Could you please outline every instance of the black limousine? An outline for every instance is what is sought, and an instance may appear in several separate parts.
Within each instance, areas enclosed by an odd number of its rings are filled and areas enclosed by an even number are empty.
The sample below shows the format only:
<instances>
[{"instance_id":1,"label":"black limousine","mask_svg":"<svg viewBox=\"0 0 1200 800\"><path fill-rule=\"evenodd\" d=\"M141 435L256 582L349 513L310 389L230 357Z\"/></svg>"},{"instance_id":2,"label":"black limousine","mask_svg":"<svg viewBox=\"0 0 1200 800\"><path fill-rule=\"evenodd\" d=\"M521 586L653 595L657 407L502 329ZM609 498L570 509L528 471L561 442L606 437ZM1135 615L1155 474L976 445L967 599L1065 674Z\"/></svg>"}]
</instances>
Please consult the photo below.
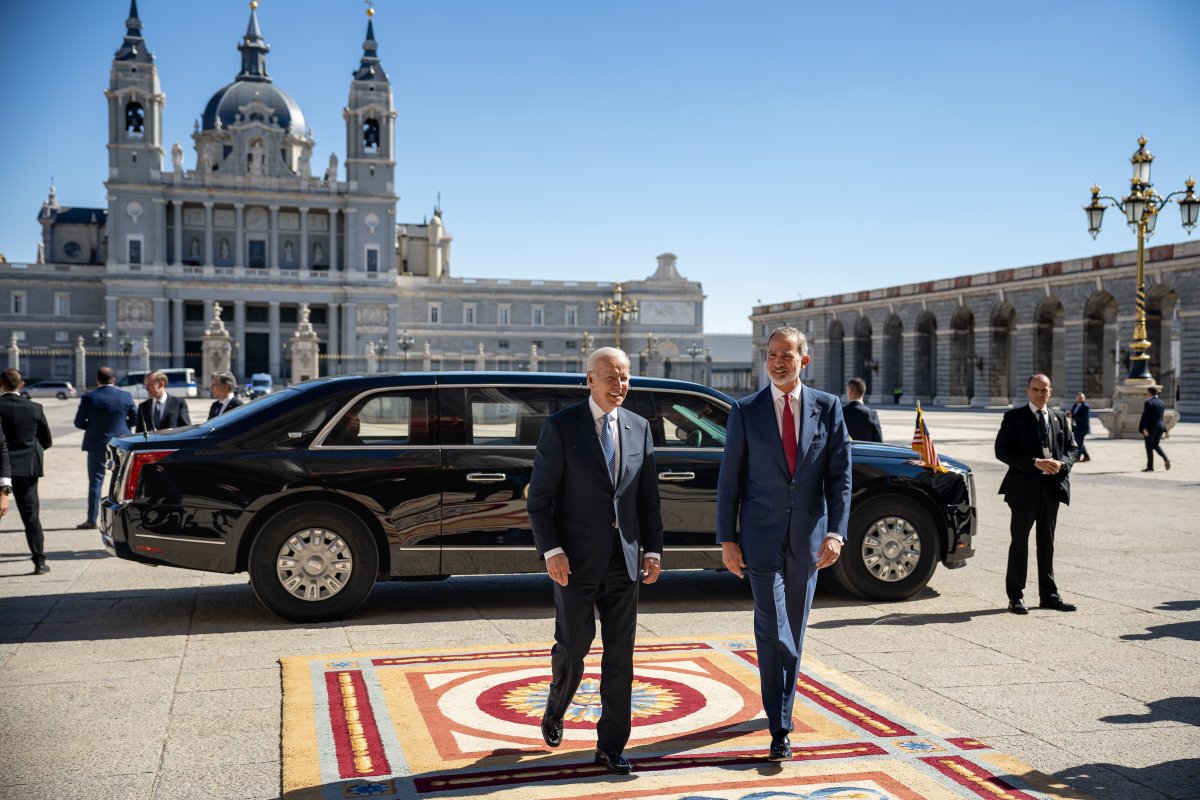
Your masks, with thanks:
<instances>
[{"instance_id":1,"label":"black limousine","mask_svg":"<svg viewBox=\"0 0 1200 800\"><path fill-rule=\"evenodd\" d=\"M534 548L524 501L543 418L587 396L583 374L444 372L330 377L282 389L199 426L113 438L109 446L110 481L99 528L107 551L128 560L225 573L248 571L253 589L266 608L291 621L312 622L344 618L361 605L378 579L540 572L544 567ZM938 562L953 569L971 557L976 517L971 469L949 457L941 459L950 471L935 473L914 463L911 449L855 442L851 525L846 546L830 577L846 589L871 600L908 598L927 584ZM672 569L722 569L714 531L716 486L731 398L705 386L675 380L635 378L624 406L652 422L665 532L664 567Z\"/></svg>"}]
</instances>

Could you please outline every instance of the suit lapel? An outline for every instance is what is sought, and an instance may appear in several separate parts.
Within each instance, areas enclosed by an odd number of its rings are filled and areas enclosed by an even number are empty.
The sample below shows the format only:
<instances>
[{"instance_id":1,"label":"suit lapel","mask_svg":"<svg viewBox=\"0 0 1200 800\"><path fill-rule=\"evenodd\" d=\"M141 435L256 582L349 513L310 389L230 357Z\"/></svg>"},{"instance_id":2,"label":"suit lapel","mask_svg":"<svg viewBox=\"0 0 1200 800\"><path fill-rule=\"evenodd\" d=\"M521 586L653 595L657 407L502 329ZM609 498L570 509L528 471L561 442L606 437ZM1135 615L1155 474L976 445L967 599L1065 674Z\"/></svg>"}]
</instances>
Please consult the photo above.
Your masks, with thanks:
<instances>
[{"instance_id":1,"label":"suit lapel","mask_svg":"<svg viewBox=\"0 0 1200 800\"><path fill-rule=\"evenodd\" d=\"M767 448L772 454L780 470L785 473L787 472L786 460L784 455L779 422L775 415L774 402L774 395L769 384L752 400L746 414L748 421L752 421L758 431L758 436L765 442L774 442L775 446Z\"/></svg>"},{"instance_id":2,"label":"suit lapel","mask_svg":"<svg viewBox=\"0 0 1200 800\"><path fill-rule=\"evenodd\" d=\"M801 421L798 445L797 462L797 467L806 460L808 452L816 433L817 423L820 410L817 406L815 395L811 389L802 385L800 395L800 417Z\"/></svg>"},{"instance_id":3,"label":"suit lapel","mask_svg":"<svg viewBox=\"0 0 1200 800\"><path fill-rule=\"evenodd\" d=\"M628 421L626 414L621 408L616 410L620 456L618 465L617 488L623 487L627 474L631 474L631 469L627 468L627 465L633 466L629 458L629 453L631 452L633 433L632 428Z\"/></svg>"},{"instance_id":4,"label":"suit lapel","mask_svg":"<svg viewBox=\"0 0 1200 800\"><path fill-rule=\"evenodd\" d=\"M591 415L591 407L589 402L585 401L579 407L577 420L580 430L580 435L584 441L586 446L593 454L602 475L607 478L609 473L606 461L597 434L595 421Z\"/></svg>"}]
</instances>

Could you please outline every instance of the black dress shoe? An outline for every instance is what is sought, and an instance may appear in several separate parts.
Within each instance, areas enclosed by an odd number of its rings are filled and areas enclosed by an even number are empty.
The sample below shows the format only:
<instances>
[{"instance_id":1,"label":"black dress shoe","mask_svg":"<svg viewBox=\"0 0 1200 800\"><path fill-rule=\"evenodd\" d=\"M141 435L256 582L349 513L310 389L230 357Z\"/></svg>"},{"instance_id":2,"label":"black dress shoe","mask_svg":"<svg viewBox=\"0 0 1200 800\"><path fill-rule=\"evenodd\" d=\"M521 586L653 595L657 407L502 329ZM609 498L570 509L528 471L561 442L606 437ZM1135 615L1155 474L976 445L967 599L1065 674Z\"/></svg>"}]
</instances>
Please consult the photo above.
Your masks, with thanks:
<instances>
[{"instance_id":1,"label":"black dress shoe","mask_svg":"<svg viewBox=\"0 0 1200 800\"><path fill-rule=\"evenodd\" d=\"M1153 472L1155 468L1151 467L1147 467L1142 470L1144 472Z\"/></svg>"},{"instance_id":2,"label":"black dress shoe","mask_svg":"<svg viewBox=\"0 0 1200 800\"><path fill-rule=\"evenodd\" d=\"M609 773L615 774L626 775L632 773L632 767L629 761L620 753L609 753L597 747L595 754L594 763L603 765Z\"/></svg>"},{"instance_id":3,"label":"black dress shoe","mask_svg":"<svg viewBox=\"0 0 1200 800\"><path fill-rule=\"evenodd\" d=\"M46 564L36 564L32 574L37 575L48 573L50 571L50 567Z\"/></svg>"},{"instance_id":4,"label":"black dress shoe","mask_svg":"<svg viewBox=\"0 0 1200 800\"><path fill-rule=\"evenodd\" d=\"M85 530L96 529L97 527L96 523L92 522L88 522L84 521L86 522L81 523L76 526L76 529L81 530Z\"/></svg>"},{"instance_id":5,"label":"black dress shoe","mask_svg":"<svg viewBox=\"0 0 1200 800\"><path fill-rule=\"evenodd\" d=\"M1170 460L1164 457L1164 467L1168 472L1171 468L1171 464Z\"/></svg>"},{"instance_id":6,"label":"black dress shoe","mask_svg":"<svg viewBox=\"0 0 1200 800\"><path fill-rule=\"evenodd\" d=\"M1066 612L1073 612L1077 610L1077 605L1067 602L1058 597L1051 597L1040 602L1039 607L1043 609L1048 609Z\"/></svg>"},{"instance_id":7,"label":"black dress shoe","mask_svg":"<svg viewBox=\"0 0 1200 800\"><path fill-rule=\"evenodd\" d=\"M1011 613L1019 615L1024 615L1028 614L1028 610L1022 599L1018 599L1010 602L1008 610Z\"/></svg>"},{"instance_id":8,"label":"black dress shoe","mask_svg":"<svg viewBox=\"0 0 1200 800\"><path fill-rule=\"evenodd\" d=\"M548 715L544 715L541 720L541 732L544 740L547 745L552 748L556 748L561 744L563 733L563 721L554 719Z\"/></svg>"},{"instance_id":9,"label":"black dress shoe","mask_svg":"<svg viewBox=\"0 0 1200 800\"><path fill-rule=\"evenodd\" d=\"M788 736L784 734L785 735L773 737L768 756L768 760L774 762L780 762L790 760L793 754Z\"/></svg>"}]
</instances>

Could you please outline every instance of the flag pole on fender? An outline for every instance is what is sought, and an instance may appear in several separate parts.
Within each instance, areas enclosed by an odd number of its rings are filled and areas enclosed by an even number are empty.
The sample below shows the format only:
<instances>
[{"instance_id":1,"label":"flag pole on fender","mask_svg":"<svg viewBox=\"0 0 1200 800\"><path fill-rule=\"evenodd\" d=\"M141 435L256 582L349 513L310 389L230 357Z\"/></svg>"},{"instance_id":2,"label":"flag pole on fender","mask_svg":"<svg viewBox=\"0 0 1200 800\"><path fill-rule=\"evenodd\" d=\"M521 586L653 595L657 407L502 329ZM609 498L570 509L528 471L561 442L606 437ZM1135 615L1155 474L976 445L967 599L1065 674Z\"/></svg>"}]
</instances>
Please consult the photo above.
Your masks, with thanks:
<instances>
[{"instance_id":1,"label":"flag pole on fender","mask_svg":"<svg viewBox=\"0 0 1200 800\"><path fill-rule=\"evenodd\" d=\"M933 441L924 420L919 400L916 404L916 422L911 447L918 455L918 463L922 466L938 472L949 472L947 468L940 463Z\"/></svg>"}]
</instances>

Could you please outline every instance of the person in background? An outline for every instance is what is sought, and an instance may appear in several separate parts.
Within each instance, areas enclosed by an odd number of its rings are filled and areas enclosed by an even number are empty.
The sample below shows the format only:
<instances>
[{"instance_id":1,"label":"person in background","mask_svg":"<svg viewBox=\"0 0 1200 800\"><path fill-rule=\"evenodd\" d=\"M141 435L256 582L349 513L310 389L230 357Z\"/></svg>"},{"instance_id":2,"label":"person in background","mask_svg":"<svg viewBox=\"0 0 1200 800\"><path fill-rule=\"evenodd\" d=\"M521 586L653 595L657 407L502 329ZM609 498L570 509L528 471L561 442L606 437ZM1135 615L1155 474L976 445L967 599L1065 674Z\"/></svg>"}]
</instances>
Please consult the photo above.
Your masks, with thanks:
<instances>
[{"instance_id":1,"label":"person in background","mask_svg":"<svg viewBox=\"0 0 1200 800\"><path fill-rule=\"evenodd\" d=\"M181 398L167 394L167 378L164 372L154 371L145 376L144 382L147 398L139 405L135 428L135 432L156 431L182 427L191 425L189 413L186 402Z\"/></svg>"},{"instance_id":2,"label":"person in background","mask_svg":"<svg viewBox=\"0 0 1200 800\"><path fill-rule=\"evenodd\" d=\"M211 406L207 420L210 420L232 409L243 405L243 401L234 394L238 386L236 378L231 372L224 371L214 373L210 386L210 390L215 400Z\"/></svg>"},{"instance_id":3,"label":"person in background","mask_svg":"<svg viewBox=\"0 0 1200 800\"><path fill-rule=\"evenodd\" d=\"M883 442L881 425L877 412L866 405L863 400L866 390L866 383L861 377L854 377L849 380L846 387L847 401L842 408L847 429L852 439L860 441Z\"/></svg>"},{"instance_id":4,"label":"person in background","mask_svg":"<svg viewBox=\"0 0 1200 800\"><path fill-rule=\"evenodd\" d=\"M5 477L11 477L11 488L24 526L26 539L34 565L33 574L43 574L50 571L44 550L44 535L40 520L40 508L38 492L38 480L43 474L43 451L52 446L52 436L41 405L19 395L24 383L20 370L12 368L0 372L0 425L4 431L0 441L7 449L10 469L3 472ZM3 501L8 502L8 495L4 492ZM9 487L0 487L0 493Z\"/></svg>"},{"instance_id":5,"label":"person in background","mask_svg":"<svg viewBox=\"0 0 1200 800\"><path fill-rule=\"evenodd\" d=\"M94 390L83 395L74 420L75 427L84 431L81 449L87 452L87 468L89 479L87 518L76 529L96 529L105 468L106 449L109 439L115 436L129 434L137 419L137 408L133 396L115 386L115 372L109 367L99 367L96 377L97 386Z\"/></svg>"},{"instance_id":6,"label":"person in background","mask_svg":"<svg viewBox=\"0 0 1200 800\"><path fill-rule=\"evenodd\" d=\"M1163 402L1158 396L1158 388L1150 385L1147 389L1147 397L1139 423L1139 430L1143 436L1147 455L1147 467L1142 471L1147 472L1154 471L1154 454L1157 453L1162 459L1166 470L1171 470L1171 462L1161 447L1160 440L1166 431L1165 420L1165 407Z\"/></svg>"},{"instance_id":7,"label":"person in background","mask_svg":"<svg viewBox=\"0 0 1200 800\"><path fill-rule=\"evenodd\" d=\"M1076 400L1070 412L1074 438L1080 453L1077 462L1086 462L1091 460L1085 445L1085 437L1090 434L1090 407L1087 403L1085 395L1081 392L1076 395Z\"/></svg>"}]
</instances>

